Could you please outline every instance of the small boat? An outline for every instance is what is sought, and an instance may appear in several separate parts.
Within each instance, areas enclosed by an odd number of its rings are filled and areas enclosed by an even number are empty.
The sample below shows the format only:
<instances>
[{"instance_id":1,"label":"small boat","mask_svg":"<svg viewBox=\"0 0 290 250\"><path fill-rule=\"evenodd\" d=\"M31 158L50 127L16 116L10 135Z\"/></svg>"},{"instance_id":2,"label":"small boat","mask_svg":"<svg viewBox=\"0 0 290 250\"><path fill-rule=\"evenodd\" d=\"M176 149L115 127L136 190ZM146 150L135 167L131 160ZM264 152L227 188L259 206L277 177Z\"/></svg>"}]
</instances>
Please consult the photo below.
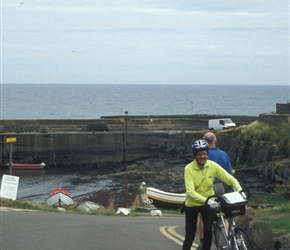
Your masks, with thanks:
<instances>
[{"instance_id":1,"label":"small boat","mask_svg":"<svg viewBox=\"0 0 290 250\"><path fill-rule=\"evenodd\" d=\"M13 175L18 176L23 176L38 175L36 176L44 175L45 173L45 169L13 169L12 172ZM9 170L6 170L6 172L9 172Z\"/></svg>"},{"instance_id":2,"label":"small boat","mask_svg":"<svg viewBox=\"0 0 290 250\"><path fill-rule=\"evenodd\" d=\"M38 164L34 164L18 163L12 163L12 169L31 170L40 170L44 169L45 165L46 167L45 163L41 162L43 163ZM10 167L10 163L8 163L4 165L7 167Z\"/></svg>"},{"instance_id":3,"label":"small boat","mask_svg":"<svg viewBox=\"0 0 290 250\"><path fill-rule=\"evenodd\" d=\"M50 192L50 196L47 198L46 198L45 202L48 206L55 207L61 207L69 205L72 205L74 202L72 198L70 197L70 193L69 191L65 189L59 188L60 189L55 189Z\"/></svg>"},{"instance_id":4,"label":"small boat","mask_svg":"<svg viewBox=\"0 0 290 250\"><path fill-rule=\"evenodd\" d=\"M77 210L87 212L93 212L98 210L101 206L98 204L91 201L84 201L80 203L76 208Z\"/></svg>"},{"instance_id":5,"label":"small boat","mask_svg":"<svg viewBox=\"0 0 290 250\"><path fill-rule=\"evenodd\" d=\"M163 191L155 188L149 187L147 187L147 197L153 201L153 205L156 207L168 209L179 209L185 200L185 193L182 194L178 193L172 193Z\"/></svg>"}]
</instances>

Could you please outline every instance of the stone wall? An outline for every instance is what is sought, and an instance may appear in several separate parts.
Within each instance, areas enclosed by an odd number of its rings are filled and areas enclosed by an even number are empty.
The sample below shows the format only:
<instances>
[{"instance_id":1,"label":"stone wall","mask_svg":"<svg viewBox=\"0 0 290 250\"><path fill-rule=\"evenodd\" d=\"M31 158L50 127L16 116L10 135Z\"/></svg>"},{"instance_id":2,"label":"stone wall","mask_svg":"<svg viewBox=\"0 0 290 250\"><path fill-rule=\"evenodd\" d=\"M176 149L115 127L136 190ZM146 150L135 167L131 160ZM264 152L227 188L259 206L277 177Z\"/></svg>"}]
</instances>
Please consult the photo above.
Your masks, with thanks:
<instances>
[{"instance_id":1,"label":"stone wall","mask_svg":"<svg viewBox=\"0 0 290 250\"><path fill-rule=\"evenodd\" d=\"M56 166L90 166L97 167L105 164L110 165L124 163L125 159L125 154L126 134L124 117L102 117L101 119L91 120L0 120L0 128L2 132L1 148L2 154L1 153L2 164L9 161L9 144L4 141L8 137L17 137L17 142L13 144L13 161L31 163L44 161L47 165ZM188 150L193 140L202 138L203 133L206 131L208 119L216 118L216 116L200 115L194 115L192 116L130 116L127 125L127 142L129 154L129 161L136 161L142 159L151 158L157 156L162 144L166 145L166 151L173 155L176 153L176 147L172 144L178 144L178 153ZM234 158L236 147L232 145L240 142L235 138L231 138L223 133L219 134L219 146L227 152L235 162ZM259 120L274 123L279 123L290 117L286 115L266 114L259 115ZM230 117L238 124L248 124L258 117L235 116L237 117Z\"/></svg>"},{"instance_id":2,"label":"stone wall","mask_svg":"<svg viewBox=\"0 0 290 250\"><path fill-rule=\"evenodd\" d=\"M0 129L1 133L73 133L99 131L124 131L126 124L124 116L105 116L100 119L84 119L66 120L0 120ZM127 123L128 130L143 131L154 131L183 130L197 130L206 129L208 125L208 120L223 117L227 117L229 116L199 115L176 115L174 116L129 116ZM232 120L236 123L237 126L244 125L254 121L259 117L251 116L231 116Z\"/></svg>"},{"instance_id":3,"label":"stone wall","mask_svg":"<svg viewBox=\"0 0 290 250\"><path fill-rule=\"evenodd\" d=\"M50 134L12 134L2 135L1 145L2 155L2 164L9 162L10 145L6 141L6 137L15 137L17 141L13 145L13 162L22 163L37 163L44 162L49 166L67 167L74 166L98 167L104 165L112 165L121 163L125 161L125 149L127 144L128 150L129 161L133 161L150 157L155 154L160 141L168 136L167 133L128 133L127 136L123 133L113 132L98 132L94 133L78 133L66 134L62 133Z\"/></svg>"},{"instance_id":4,"label":"stone wall","mask_svg":"<svg viewBox=\"0 0 290 250\"><path fill-rule=\"evenodd\" d=\"M127 124L129 129L134 130L161 130L166 131L170 130L189 131L207 129L208 127L208 119L228 118L228 115L176 115L158 116L154 116L130 116ZM102 116L101 119L105 124L107 124L110 130L119 130L124 129L125 123L125 116ZM253 116L229 116L235 122L237 126L248 124L256 120L259 117Z\"/></svg>"},{"instance_id":5,"label":"stone wall","mask_svg":"<svg viewBox=\"0 0 290 250\"><path fill-rule=\"evenodd\" d=\"M3 164L9 161L9 144L5 142L7 137L14 137L18 140L13 145L13 161L21 163L34 163L45 162L47 165L64 167L71 166L88 166L97 167L105 164L110 165L119 164L125 162L125 157L126 133L127 139L129 161L134 161L147 158L154 157L158 154L157 149L160 143L170 137L179 138L186 131L198 131L207 128L207 120L218 116L196 115L190 115L188 116L130 116L127 122L127 134L126 130L125 116L115 117L102 117L101 119L81 120L0 120L1 139L1 162ZM232 118L238 125L248 123L255 120L257 117L237 117ZM189 143L193 143L191 139Z\"/></svg>"},{"instance_id":6,"label":"stone wall","mask_svg":"<svg viewBox=\"0 0 290 250\"><path fill-rule=\"evenodd\" d=\"M289 103L283 104L281 104L277 103L276 106L276 113L279 114L290 114L290 101Z\"/></svg>"},{"instance_id":7,"label":"stone wall","mask_svg":"<svg viewBox=\"0 0 290 250\"><path fill-rule=\"evenodd\" d=\"M260 114L258 120L261 122L267 123L271 125L279 125L288 121L289 118L290 120L290 114Z\"/></svg>"}]
</instances>

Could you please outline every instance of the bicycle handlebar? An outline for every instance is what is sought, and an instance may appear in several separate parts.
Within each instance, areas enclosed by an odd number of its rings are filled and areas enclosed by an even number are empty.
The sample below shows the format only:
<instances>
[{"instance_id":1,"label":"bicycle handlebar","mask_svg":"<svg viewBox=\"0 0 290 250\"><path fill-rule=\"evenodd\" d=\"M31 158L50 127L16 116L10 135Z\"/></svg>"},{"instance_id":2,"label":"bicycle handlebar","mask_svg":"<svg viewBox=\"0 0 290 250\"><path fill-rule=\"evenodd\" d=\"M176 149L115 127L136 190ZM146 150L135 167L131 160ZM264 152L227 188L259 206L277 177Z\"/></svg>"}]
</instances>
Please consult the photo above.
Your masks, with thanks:
<instances>
[{"instance_id":1,"label":"bicycle handlebar","mask_svg":"<svg viewBox=\"0 0 290 250\"><path fill-rule=\"evenodd\" d=\"M249 190L242 190L239 192L244 192L246 194L246 198L249 199L251 195Z\"/></svg>"},{"instance_id":2,"label":"bicycle handlebar","mask_svg":"<svg viewBox=\"0 0 290 250\"><path fill-rule=\"evenodd\" d=\"M213 198L218 198L220 197L216 195L212 195L208 197L207 198L206 200L205 203L206 205L210 199Z\"/></svg>"},{"instance_id":3,"label":"bicycle handlebar","mask_svg":"<svg viewBox=\"0 0 290 250\"><path fill-rule=\"evenodd\" d=\"M219 199L221 195L212 195L208 197L207 198L205 202L205 205L207 205L207 204L209 200L209 199L213 198L217 198L219 201ZM248 190L242 190L238 192L241 193L245 193L246 197L244 198L249 199L250 195L250 191Z\"/></svg>"}]
</instances>

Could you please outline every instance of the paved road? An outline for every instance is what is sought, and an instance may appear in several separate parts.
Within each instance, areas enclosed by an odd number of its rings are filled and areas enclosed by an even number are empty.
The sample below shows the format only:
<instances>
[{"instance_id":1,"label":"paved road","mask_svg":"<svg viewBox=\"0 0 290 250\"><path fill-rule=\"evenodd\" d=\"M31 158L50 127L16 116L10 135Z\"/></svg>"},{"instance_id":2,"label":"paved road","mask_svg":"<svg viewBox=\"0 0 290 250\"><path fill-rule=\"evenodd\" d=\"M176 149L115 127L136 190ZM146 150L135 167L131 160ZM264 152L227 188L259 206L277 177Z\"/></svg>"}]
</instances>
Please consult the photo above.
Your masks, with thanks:
<instances>
[{"instance_id":1,"label":"paved road","mask_svg":"<svg viewBox=\"0 0 290 250\"><path fill-rule=\"evenodd\" d=\"M0 250L32 250L39 249L46 250L57 249L80 250L89 250L93 249L104 250L118 249L122 250L129 249L147 250L162 249L172 250L181 249L184 238L184 216L165 216L161 217L143 216L109 216L81 215L62 213L31 211L18 211L1 209L0 214L1 227L0 230Z\"/></svg>"}]
</instances>

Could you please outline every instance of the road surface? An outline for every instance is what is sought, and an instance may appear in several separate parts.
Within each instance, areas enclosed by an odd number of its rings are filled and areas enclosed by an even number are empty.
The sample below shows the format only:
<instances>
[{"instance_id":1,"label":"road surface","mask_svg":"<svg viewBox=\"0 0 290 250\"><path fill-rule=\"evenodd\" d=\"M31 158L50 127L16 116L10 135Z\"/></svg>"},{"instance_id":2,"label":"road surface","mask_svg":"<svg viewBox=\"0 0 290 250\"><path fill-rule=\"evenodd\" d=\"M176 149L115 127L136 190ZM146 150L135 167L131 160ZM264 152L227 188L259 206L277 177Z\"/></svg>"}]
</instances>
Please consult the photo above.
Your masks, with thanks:
<instances>
[{"instance_id":1,"label":"road surface","mask_svg":"<svg viewBox=\"0 0 290 250\"><path fill-rule=\"evenodd\" d=\"M0 250L30 250L39 249L46 250L57 249L80 250L89 250L93 249L104 250L121 249L155 250L164 249L171 250L182 249L184 237L184 216L164 215L162 217L156 216L130 216L121 215L115 216L85 215L56 212L49 212L22 210L2 209L0 211L0 219L1 223L0 234L1 241L0 246ZM192 250L198 245L194 244ZM200 240L196 237L196 243Z\"/></svg>"}]
</instances>

